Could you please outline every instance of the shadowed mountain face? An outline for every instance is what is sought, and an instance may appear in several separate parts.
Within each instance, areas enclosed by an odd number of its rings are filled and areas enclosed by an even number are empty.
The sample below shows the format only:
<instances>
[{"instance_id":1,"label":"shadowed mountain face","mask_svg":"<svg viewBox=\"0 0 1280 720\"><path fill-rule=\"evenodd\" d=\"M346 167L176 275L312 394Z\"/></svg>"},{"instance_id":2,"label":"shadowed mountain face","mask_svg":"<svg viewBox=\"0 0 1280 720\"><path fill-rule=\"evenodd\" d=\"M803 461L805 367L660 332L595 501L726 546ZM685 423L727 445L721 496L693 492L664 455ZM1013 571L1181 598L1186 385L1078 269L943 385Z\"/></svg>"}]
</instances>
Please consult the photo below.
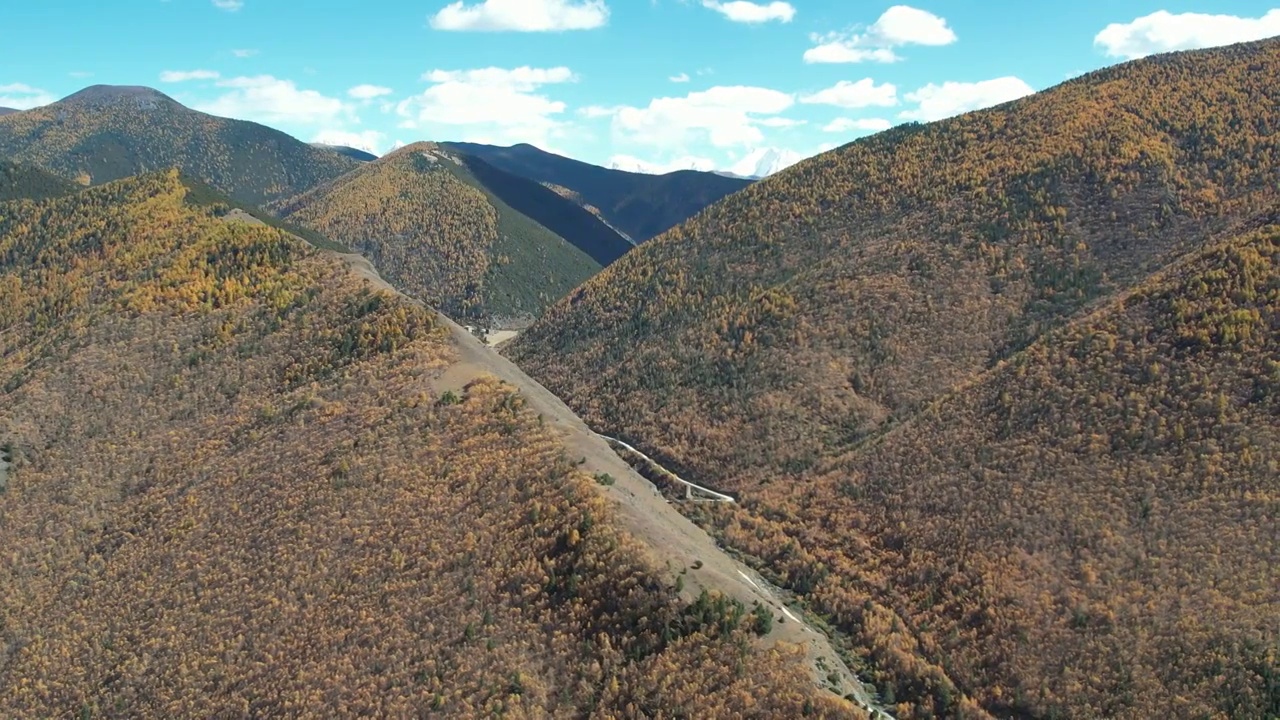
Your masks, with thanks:
<instances>
[{"instance_id":1,"label":"shadowed mountain face","mask_svg":"<svg viewBox=\"0 0 1280 720\"><path fill-rule=\"evenodd\" d=\"M1157 57L1098 71L1023 100L938 123L896 128L809 160L736 194L632 252L553 307L507 350L514 359L603 431L629 441L688 477L744 498L741 511L705 516L725 539L834 619L874 661L877 683L908 703L905 713L1012 717L1267 717L1280 711L1279 615L1280 416L1276 409L1280 279L1274 220L1280 197L1280 39Z\"/></svg>"},{"instance_id":2,"label":"shadowed mountain face","mask_svg":"<svg viewBox=\"0 0 1280 720\"><path fill-rule=\"evenodd\" d=\"M335 145L331 145L320 143L312 143L313 147L331 151L350 158L363 162L370 162L376 160L378 156L363 150L347 146Z\"/></svg>"},{"instance_id":3,"label":"shadowed mountain face","mask_svg":"<svg viewBox=\"0 0 1280 720\"><path fill-rule=\"evenodd\" d=\"M0 116L12 114L19 112L18 110L4 107L0 107Z\"/></svg>"},{"instance_id":4,"label":"shadowed mountain face","mask_svg":"<svg viewBox=\"0 0 1280 720\"><path fill-rule=\"evenodd\" d=\"M662 175L652 175L607 169L546 152L527 144L504 147L457 142L443 144L482 159L507 172L545 184L590 209L635 242L640 243L684 221L716 201L749 185L749 180L696 171L679 171Z\"/></svg>"},{"instance_id":5,"label":"shadowed mountain face","mask_svg":"<svg viewBox=\"0 0 1280 720\"><path fill-rule=\"evenodd\" d=\"M75 183L32 166L0 160L0 202L19 199L40 200L62 197L82 189Z\"/></svg>"},{"instance_id":6,"label":"shadowed mountain face","mask_svg":"<svg viewBox=\"0 0 1280 720\"><path fill-rule=\"evenodd\" d=\"M515 210L572 243L602 266L607 266L621 257L634 246L593 214L537 182L504 171L474 156L459 155L473 178L486 190Z\"/></svg>"},{"instance_id":7,"label":"shadowed mountain face","mask_svg":"<svg viewBox=\"0 0 1280 720\"><path fill-rule=\"evenodd\" d=\"M368 254L386 277L400 288L455 315L477 322L492 318L531 318L632 247L628 242L587 211L538 184L504 172L475 159L429 142L402 148L314 190L273 206L282 216Z\"/></svg>"},{"instance_id":8,"label":"shadowed mountain face","mask_svg":"<svg viewBox=\"0 0 1280 720\"><path fill-rule=\"evenodd\" d=\"M355 168L359 162L328 150L312 147L285 134L259 124L216 117L189 109L151 88L98 85L83 90L51 105L0 117L0 156L37 165L62 176L87 184L95 184L174 166L237 200L255 205L298 193Z\"/></svg>"}]
</instances>

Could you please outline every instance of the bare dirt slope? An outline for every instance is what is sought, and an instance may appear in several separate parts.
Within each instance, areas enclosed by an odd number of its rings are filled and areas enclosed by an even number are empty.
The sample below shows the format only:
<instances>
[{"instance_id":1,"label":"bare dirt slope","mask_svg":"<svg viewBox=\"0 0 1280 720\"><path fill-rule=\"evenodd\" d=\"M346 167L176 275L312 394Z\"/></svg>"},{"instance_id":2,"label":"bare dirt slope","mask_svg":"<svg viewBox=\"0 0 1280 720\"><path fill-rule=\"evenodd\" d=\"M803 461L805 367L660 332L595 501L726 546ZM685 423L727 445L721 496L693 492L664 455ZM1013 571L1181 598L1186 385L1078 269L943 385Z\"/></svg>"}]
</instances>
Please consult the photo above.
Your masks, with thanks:
<instances>
[{"instance_id":1,"label":"bare dirt slope","mask_svg":"<svg viewBox=\"0 0 1280 720\"><path fill-rule=\"evenodd\" d=\"M806 624L773 594L755 572L730 557L709 535L669 504L649 480L642 477L555 395L445 315L439 317L450 330L460 359L435 380L436 392L456 391L480 376L491 375L519 389L531 408L542 415L546 424L558 430L571 457L585 458L584 467L590 473L607 473L615 479L615 484L598 488L615 505L626 530L645 545L654 561L676 575L686 568L684 594L692 599L704 589L718 591L750 606L757 601L774 609L776 620L767 639L805 646L816 683L844 695L853 695L865 709L871 702L860 682L840 658L826 636ZM354 271L378 287L396 292L361 255L340 255ZM833 689L828 677L833 674L840 679Z\"/></svg>"}]
</instances>

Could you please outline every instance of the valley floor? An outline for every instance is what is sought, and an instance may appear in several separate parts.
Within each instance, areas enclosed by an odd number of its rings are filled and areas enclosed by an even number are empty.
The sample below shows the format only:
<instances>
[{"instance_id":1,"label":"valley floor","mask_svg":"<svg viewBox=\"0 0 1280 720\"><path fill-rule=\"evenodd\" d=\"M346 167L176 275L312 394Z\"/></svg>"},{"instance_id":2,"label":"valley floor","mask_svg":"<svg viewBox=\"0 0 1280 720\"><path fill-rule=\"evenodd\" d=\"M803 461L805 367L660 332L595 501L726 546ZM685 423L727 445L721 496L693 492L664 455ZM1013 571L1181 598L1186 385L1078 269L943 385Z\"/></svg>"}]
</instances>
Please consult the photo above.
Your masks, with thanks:
<instances>
[{"instance_id":1,"label":"valley floor","mask_svg":"<svg viewBox=\"0 0 1280 720\"><path fill-rule=\"evenodd\" d=\"M718 591L749 606L757 602L774 609L776 621L766 639L804 646L815 683L843 695L855 697L859 705L881 717L890 717L872 705L871 697L823 633L799 620L751 569L731 558L705 531L683 515L660 494L652 482L640 475L562 401L491 347L498 332L490 335L488 345L443 314L439 317L450 330L460 359L435 379L435 392L458 391L479 377L490 375L519 389L530 406L548 426L556 429L571 457L583 460L583 467L589 474L608 474L616 480L612 485L597 487L613 503L626 531L642 543L658 566L666 566L673 575L684 573L684 596L691 601L703 590ZM351 254L341 256L356 272L379 288L396 292L363 256ZM832 684L830 678L838 676L839 682Z\"/></svg>"}]
</instances>

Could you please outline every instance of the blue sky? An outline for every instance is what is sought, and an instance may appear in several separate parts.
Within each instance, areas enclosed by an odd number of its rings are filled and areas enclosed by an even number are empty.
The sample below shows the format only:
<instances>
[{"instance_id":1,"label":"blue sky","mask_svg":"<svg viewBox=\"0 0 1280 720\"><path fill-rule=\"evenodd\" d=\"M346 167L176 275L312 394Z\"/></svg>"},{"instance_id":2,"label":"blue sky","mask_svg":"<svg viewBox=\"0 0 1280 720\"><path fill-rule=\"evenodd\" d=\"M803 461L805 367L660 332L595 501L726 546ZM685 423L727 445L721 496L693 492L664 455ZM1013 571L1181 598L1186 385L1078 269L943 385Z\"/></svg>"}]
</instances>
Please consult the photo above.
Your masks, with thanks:
<instances>
[{"instance_id":1,"label":"blue sky","mask_svg":"<svg viewBox=\"0 0 1280 720\"><path fill-rule=\"evenodd\" d=\"M8 4L0 24L0 106L28 107L46 103L95 83L150 85L199 110L270 124L305 140L327 139L385 152L397 144L423 140L468 140L504 144L527 142L594 163L660 169L682 166L744 170L772 149L786 160L803 157L909 119L934 120L1050 87L1074 75L1152 52L1210 46L1280 34L1280 3L1275 0L1076 0L1072 2L965 0L908 0L907 4L866 0L521 0L311 0L42 0Z\"/></svg>"}]
</instances>

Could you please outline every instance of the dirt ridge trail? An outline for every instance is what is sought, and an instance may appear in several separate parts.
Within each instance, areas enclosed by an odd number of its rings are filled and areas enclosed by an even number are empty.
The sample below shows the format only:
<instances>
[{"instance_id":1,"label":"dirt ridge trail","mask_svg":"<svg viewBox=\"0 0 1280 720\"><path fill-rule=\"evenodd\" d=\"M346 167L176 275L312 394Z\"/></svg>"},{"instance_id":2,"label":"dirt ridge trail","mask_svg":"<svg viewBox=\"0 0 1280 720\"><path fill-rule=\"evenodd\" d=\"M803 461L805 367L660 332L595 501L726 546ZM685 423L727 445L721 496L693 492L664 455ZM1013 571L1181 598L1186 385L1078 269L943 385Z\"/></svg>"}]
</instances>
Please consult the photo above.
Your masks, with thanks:
<instances>
[{"instance_id":1,"label":"dirt ridge trail","mask_svg":"<svg viewBox=\"0 0 1280 720\"><path fill-rule=\"evenodd\" d=\"M749 608L756 601L775 610L775 622L766 639L804 646L815 684L843 696L853 696L858 706L876 718L891 718L884 710L874 705L866 689L837 653L827 637L792 613L759 575L727 554L712 537L663 498L653 483L642 476L579 417L562 400L450 318L437 312L442 323L450 330L459 359L432 382L436 392L457 391L482 375L491 375L519 390L532 411L541 414L547 427L555 429L571 458L585 458L584 469L593 474L608 473L616 482L596 487L612 503L623 529L643 545L657 565L677 574L684 570L684 597L692 600L704 589L738 599ZM348 263L353 271L380 288L402 295L380 277L372 264L361 255L332 253ZM828 677L838 677L834 685Z\"/></svg>"}]
</instances>

